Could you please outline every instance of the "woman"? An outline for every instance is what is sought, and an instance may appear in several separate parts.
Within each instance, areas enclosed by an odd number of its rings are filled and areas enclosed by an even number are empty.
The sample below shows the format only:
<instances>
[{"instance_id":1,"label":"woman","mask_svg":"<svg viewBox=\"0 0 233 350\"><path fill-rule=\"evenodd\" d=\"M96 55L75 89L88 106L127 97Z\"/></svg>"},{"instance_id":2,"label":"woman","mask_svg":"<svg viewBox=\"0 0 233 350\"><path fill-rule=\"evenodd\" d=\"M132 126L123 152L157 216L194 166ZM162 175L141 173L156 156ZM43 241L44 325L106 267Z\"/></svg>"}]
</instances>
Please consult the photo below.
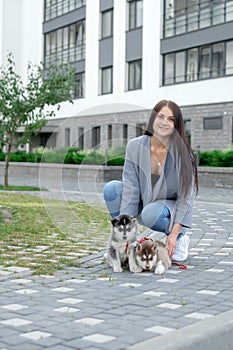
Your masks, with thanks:
<instances>
[{"instance_id":1,"label":"woman","mask_svg":"<svg viewBox=\"0 0 233 350\"><path fill-rule=\"evenodd\" d=\"M194 191L194 187L198 188L197 173L197 167L193 153L187 141L182 113L178 105L171 101L163 100L156 104L153 109L146 128L145 135L130 140L127 145L122 181L112 181L106 184L104 190L104 198L108 209L112 218L122 214L127 214L137 217L139 223L156 231L164 232L167 236L166 242L166 246L170 258L177 261L182 261L186 259L188 254L189 237L185 234L186 228L191 228Z\"/></svg>"}]
</instances>

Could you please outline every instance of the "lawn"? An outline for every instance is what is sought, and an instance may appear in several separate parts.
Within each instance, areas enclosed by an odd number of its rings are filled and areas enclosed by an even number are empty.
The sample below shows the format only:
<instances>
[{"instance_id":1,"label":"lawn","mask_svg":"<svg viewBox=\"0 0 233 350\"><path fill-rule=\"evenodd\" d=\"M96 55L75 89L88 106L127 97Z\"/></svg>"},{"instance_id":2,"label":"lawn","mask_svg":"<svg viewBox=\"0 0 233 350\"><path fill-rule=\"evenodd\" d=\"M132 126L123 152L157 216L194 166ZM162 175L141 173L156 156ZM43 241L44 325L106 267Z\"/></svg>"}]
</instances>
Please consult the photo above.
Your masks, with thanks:
<instances>
[{"instance_id":1,"label":"lawn","mask_svg":"<svg viewBox=\"0 0 233 350\"><path fill-rule=\"evenodd\" d=\"M6 267L13 266L27 267L33 270L33 274L53 274L56 270L64 268L68 266L79 266L79 258L104 250L106 247L109 236L110 228L110 223L109 216L105 208L96 205L92 206L85 203L77 202L58 201L45 199L35 196L23 194L1 192L0 197L0 266Z\"/></svg>"}]
</instances>

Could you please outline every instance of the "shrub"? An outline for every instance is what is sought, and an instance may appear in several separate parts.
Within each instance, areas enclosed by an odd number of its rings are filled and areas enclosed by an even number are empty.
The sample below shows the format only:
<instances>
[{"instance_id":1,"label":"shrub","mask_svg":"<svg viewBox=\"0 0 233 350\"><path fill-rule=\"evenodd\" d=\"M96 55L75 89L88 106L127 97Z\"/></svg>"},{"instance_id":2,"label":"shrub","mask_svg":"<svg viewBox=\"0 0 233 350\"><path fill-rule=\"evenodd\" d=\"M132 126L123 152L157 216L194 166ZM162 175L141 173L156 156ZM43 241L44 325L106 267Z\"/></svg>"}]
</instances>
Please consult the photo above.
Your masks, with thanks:
<instances>
[{"instance_id":1,"label":"shrub","mask_svg":"<svg viewBox=\"0 0 233 350\"><path fill-rule=\"evenodd\" d=\"M5 153L1 151L0 154L0 161L5 161Z\"/></svg>"},{"instance_id":2,"label":"shrub","mask_svg":"<svg viewBox=\"0 0 233 350\"><path fill-rule=\"evenodd\" d=\"M120 166L124 165L125 153L126 147L125 145L123 146L119 146L111 148L113 149L108 150L108 156L107 165L115 165Z\"/></svg>"},{"instance_id":3,"label":"shrub","mask_svg":"<svg viewBox=\"0 0 233 350\"><path fill-rule=\"evenodd\" d=\"M73 159L76 165L77 164L81 164L86 155L84 154L86 153L75 153L77 154L73 155Z\"/></svg>"},{"instance_id":4,"label":"shrub","mask_svg":"<svg viewBox=\"0 0 233 350\"><path fill-rule=\"evenodd\" d=\"M233 165L233 150L223 151L217 150L213 150L215 151L209 151L201 152L200 155L200 166L204 166L223 167L232 167Z\"/></svg>"},{"instance_id":5,"label":"shrub","mask_svg":"<svg viewBox=\"0 0 233 350\"><path fill-rule=\"evenodd\" d=\"M104 164L105 160L105 156L99 152L95 151L89 151L91 152L86 152L86 155L84 152L84 157L82 163L83 164L96 165L100 165Z\"/></svg>"},{"instance_id":6,"label":"shrub","mask_svg":"<svg viewBox=\"0 0 233 350\"><path fill-rule=\"evenodd\" d=\"M224 154L223 156L224 166L229 167L233 167L233 149L230 150L225 153Z\"/></svg>"}]
</instances>

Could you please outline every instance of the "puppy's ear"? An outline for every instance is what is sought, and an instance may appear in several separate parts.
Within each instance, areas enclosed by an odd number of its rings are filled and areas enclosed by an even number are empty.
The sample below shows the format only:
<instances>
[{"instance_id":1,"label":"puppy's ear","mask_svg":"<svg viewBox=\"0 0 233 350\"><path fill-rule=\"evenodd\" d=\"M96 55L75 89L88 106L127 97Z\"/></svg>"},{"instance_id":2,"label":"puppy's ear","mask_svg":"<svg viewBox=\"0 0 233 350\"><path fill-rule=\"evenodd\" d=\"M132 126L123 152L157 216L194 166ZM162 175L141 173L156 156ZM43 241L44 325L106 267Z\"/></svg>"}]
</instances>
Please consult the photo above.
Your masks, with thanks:
<instances>
[{"instance_id":1,"label":"puppy's ear","mask_svg":"<svg viewBox=\"0 0 233 350\"><path fill-rule=\"evenodd\" d=\"M136 247L136 251L139 252L142 250L142 245L143 244L139 243L138 244Z\"/></svg>"},{"instance_id":2,"label":"puppy's ear","mask_svg":"<svg viewBox=\"0 0 233 350\"><path fill-rule=\"evenodd\" d=\"M132 223L137 224L137 219L134 217L131 218Z\"/></svg>"},{"instance_id":3,"label":"puppy's ear","mask_svg":"<svg viewBox=\"0 0 233 350\"><path fill-rule=\"evenodd\" d=\"M157 250L158 246L158 245L159 244L155 243L153 244L151 249L155 251Z\"/></svg>"},{"instance_id":4,"label":"puppy's ear","mask_svg":"<svg viewBox=\"0 0 233 350\"><path fill-rule=\"evenodd\" d=\"M113 218L111 221L112 225L115 226L118 221L118 218Z\"/></svg>"}]
</instances>

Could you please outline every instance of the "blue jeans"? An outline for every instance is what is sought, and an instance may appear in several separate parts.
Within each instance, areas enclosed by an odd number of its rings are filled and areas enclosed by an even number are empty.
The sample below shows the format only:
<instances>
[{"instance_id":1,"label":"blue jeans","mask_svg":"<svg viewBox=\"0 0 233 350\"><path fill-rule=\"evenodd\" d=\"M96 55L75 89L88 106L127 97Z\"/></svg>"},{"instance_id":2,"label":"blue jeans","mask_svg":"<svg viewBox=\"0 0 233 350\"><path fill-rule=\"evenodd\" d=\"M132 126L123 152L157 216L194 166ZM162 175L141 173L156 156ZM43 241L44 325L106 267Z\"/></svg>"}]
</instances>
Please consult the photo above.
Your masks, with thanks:
<instances>
[{"instance_id":1,"label":"blue jeans","mask_svg":"<svg viewBox=\"0 0 233 350\"><path fill-rule=\"evenodd\" d=\"M152 229L152 230L162 232L168 235L170 233L168 229L170 221L170 211L166 206L161 203L157 202L152 202L145 206L142 211L140 215L140 220L141 224ZM103 193L104 199L108 210L112 218L113 218L119 215L122 195L123 186L122 181L114 180L107 183L104 188Z\"/></svg>"}]
</instances>

